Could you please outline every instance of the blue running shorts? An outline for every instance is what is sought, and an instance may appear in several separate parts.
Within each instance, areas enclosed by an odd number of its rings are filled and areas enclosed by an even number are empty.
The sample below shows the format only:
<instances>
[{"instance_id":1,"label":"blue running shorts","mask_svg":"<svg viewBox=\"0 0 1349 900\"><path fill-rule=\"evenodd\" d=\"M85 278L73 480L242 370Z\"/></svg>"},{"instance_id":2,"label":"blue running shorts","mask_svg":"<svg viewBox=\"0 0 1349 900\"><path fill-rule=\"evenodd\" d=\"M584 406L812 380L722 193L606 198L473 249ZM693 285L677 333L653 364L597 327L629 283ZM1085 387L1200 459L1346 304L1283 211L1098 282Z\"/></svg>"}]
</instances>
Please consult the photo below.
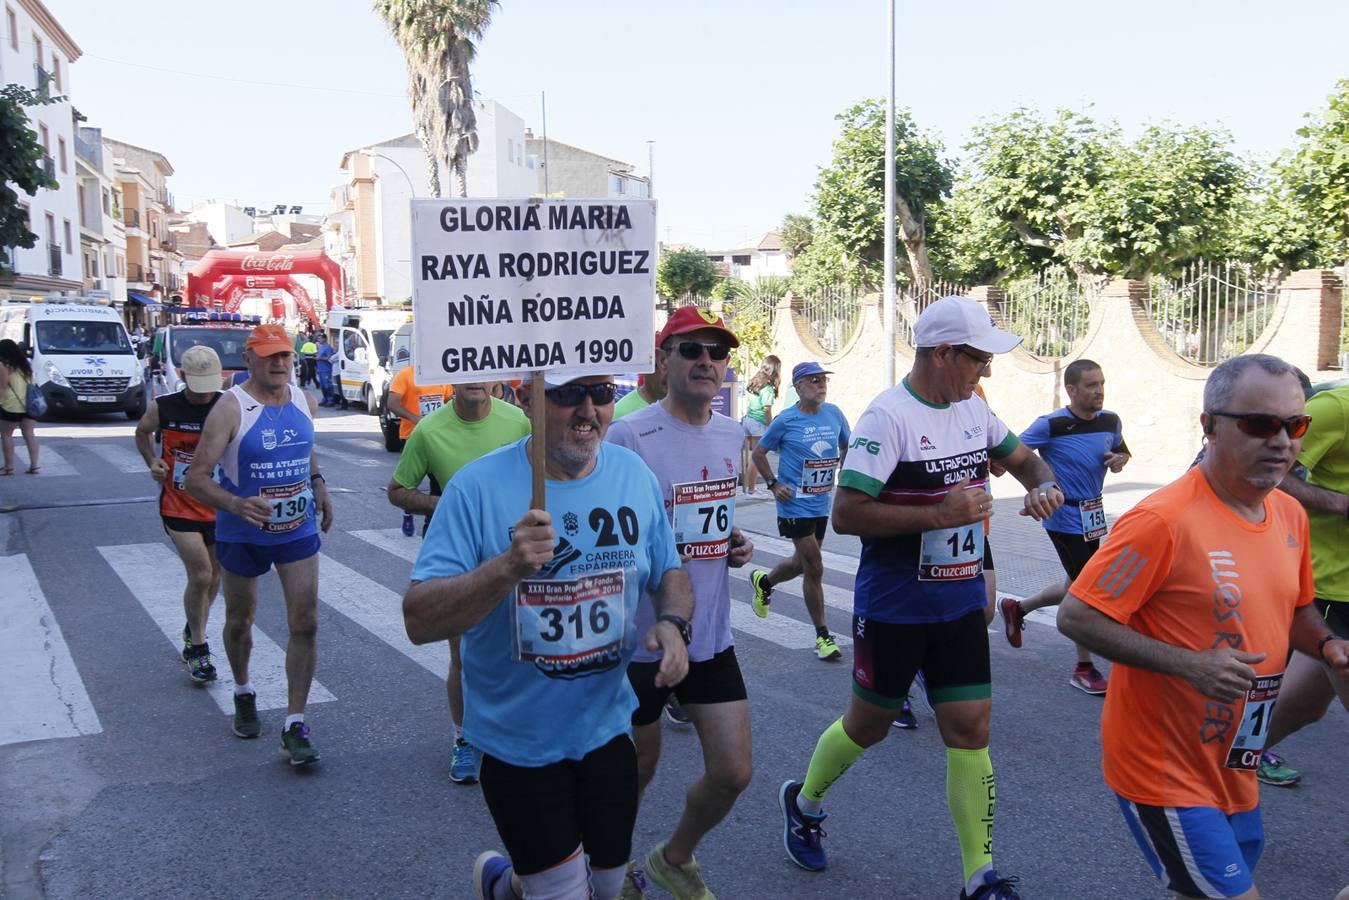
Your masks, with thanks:
<instances>
[{"instance_id":1,"label":"blue running shorts","mask_svg":"<svg viewBox=\"0 0 1349 900\"><path fill-rule=\"evenodd\" d=\"M1231 898L1248 891L1253 887L1253 872L1264 848L1263 824L1259 807L1249 811L1230 815L1211 807L1160 807L1138 804L1117 795L1122 812L1147 862L1169 890L1185 897L1204 898Z\"/></svg>"},{"instance_id":2,"label":"blue running shorts","mask_svg":"<svg viewBox=\"0 0 1349 900\"><path fill-rule=\"evenodd\" d=\"M315 534L307 537L279 544L263 545L220 540L216 540L216 556L222 568L235 575L252 578L264 574L273 566L299 561L315 555L320 550L320 537Z\"/></svg>"}]
</instances>

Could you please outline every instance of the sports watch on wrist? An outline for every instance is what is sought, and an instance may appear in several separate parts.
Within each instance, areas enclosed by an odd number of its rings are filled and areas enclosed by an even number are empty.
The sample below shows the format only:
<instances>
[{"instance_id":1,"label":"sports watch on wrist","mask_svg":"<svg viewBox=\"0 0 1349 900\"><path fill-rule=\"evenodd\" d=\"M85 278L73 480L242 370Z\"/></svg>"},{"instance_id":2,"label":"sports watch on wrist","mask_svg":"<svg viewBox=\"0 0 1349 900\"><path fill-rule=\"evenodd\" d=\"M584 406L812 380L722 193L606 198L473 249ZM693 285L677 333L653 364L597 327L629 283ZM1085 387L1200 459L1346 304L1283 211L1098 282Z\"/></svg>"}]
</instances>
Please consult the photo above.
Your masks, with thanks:
<instances>
[{"instance_id":1,"label":"sports watch on wrist","mask_svg":"<svg viewBox=\"0 0 1349 900\"><path fill-rule=\"evenodd\" d=\"M769 476L769 477L765 479L765 484L768 489L771 490L774 488L777 483L777 478L773 476Z\"/></svg>"},{"instance_id":2,"label":"sports watch on wrist","mask_svg":"<svg viewBox=\"0 0 1349 900\"><path fill-rule=\"evenodd\" d=\"M692 635L690 622L684 617L673 614L663 614L658 617L657 622L669 622L677 628L686 645L691 643Z\"/></svg>"}]
</instances>

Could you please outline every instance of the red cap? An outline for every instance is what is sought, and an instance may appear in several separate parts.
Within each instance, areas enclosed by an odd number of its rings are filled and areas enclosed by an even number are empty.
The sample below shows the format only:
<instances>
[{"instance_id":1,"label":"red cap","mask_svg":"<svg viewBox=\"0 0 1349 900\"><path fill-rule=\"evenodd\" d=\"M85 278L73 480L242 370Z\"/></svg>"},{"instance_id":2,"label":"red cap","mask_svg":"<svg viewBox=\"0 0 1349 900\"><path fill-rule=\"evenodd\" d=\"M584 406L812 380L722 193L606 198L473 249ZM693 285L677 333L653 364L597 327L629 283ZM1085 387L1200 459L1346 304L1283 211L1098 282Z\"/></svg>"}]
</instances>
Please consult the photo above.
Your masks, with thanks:
<instances>
[{"instance_id":1,"label":"red cap","mask_svg":"<svg viewBox=\"0 0 1349 900\"><path fill-rule=\"evenodd\" d=\"M714 330L722 332L732 348L738 347L740 343L735 333L726 327L722 318L691 304L679 309L670 317L665 326L657 335L656 343L659 348L671 337L700 330Z\"/></svg>"},{"instance_id":2,"label":"red cap","mask_svg":"<svg viewBox=\"0 0 1349 900\"><path fill-rule=\"evenodd\" d=\"M263 324L255 327L245 343L245 347L259 356L267 357L280 353L294 351L294 344L292 339L281 325L271 324Z\"/></svg>"}]
</instances>

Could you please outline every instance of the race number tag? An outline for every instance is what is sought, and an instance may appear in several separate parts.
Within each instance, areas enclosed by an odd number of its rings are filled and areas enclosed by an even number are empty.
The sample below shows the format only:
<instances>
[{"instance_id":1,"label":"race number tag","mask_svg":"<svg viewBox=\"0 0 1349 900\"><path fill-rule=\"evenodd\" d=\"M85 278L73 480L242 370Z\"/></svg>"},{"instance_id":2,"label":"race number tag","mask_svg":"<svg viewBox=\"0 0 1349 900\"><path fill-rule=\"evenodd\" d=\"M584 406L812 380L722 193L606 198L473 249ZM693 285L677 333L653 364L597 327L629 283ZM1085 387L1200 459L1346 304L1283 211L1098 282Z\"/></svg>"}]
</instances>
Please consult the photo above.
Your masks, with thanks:
<instances>
[{"instance_id":1,"label":"race number tag","mask_svg":"<svg viewBox=\"0 0 1349 900\"><path fill-rule=\"evenodd\" d=\"M983 522L979 522L956 528L924 531L921 536L919 567L919 581L949 582L966 580L979 576L983 571L984 543Z\"/></svg>"},{"instance_id":2,"label":"race number tag","mask_svg":"<svg viewBox=\"0 0 1349 900\"><path fill-rule=\"evenodd\" d=\"M439 394L421 395L419 398L419 414L424 417L430 414L443 406L444 402L443 395Z\"/></svg>"},{"instance_id":3,"label":"race number tag","mask_svg":"<svg viewBox=\"0 0 1349 900\"><path fill-rule=\"evenodd\" d=\"M269 533L285 533L299 528L308 518L313 501L313 495L307 480L286 485L276 486L266 486L261 489L260 496L272 507L269 523L263 526L263 530Z\"/></svg>"},{"instance_id":4,"label":"race number tag","mask_svg":"<svg viewBox=\"0 0 1349 900\"><path fill-rule=\"evenodd\" d=\"M193 458L193 454L178 450L172 450L173 461L172 466L172 484L175 491L185 491L185 480L187 472Z\"/></svg>"},{"instance_id":5,"label":"race number tag","mask_svg":"<svg viewBox=\"0 0 1349 900\"><path fill-rule=\"evenodd\" d=\"M803 495L816 495L827 494L833 490L837 466L840 461L838 457L822 459L807 459L803 461L802 476L800 490Z\"/></svg>"},{"instance_id":6,"label":"race number tag","mask_svg":"<svg viewBox=\"0 0 1349 900\"><path fill-rule=\"evenodd\" d=\"M516 660L531 663L544 674L556 678L574 678L613 668L621 663L626 611L623 569L566 580L526 579L517 586L515 597L514 655Z\"/></svg>"},{"instance_id":7,"label":"race number tag","mask_svg":"<svg viewBox=\"0 0 1349 900\"><path fill-rule=\"evenodd\" d=\"M1257 769L1267 737L1275 703L1281 686L1283 673L1264 676L1257 676L1248 690L1242 719L1228 751L1225 765L1229 768L1244 770L1253 770Z\"/></svg>"},{"instance_id":8,"label":"race number tag","mask_svg":"<svg viewBox=\"0 0 1349 900\"><path fill-rule=\"evenodd\" d=\"M185 481L187 472L194 458L194 454L179 450L173 450L172 485L175 491L185 491ZM222 470L218 463L212 473L212 480L219 483L221 479Z\"/></svg>"},{"instance_id":9,"label":"race number tag","mask_svg":"<svg viewBox=\"0 0 1349 900\"><path fill-rule=\"evenodd\" d=\"M677 484L672 485L672 523L677 550L681 556L697 559L718 559L728 556L730 534L733 523L737 484L737 479L732 477L718 480Z\"/></svg>"},{"instance_id":10,"label":"race number tag","mask_svg":"<svg viewBox=\"0 0 1349 900\"><path fill-rule=\"evenodd\" d=\"M1090 500L1083 500L1079 505L1079 509L1083 538L1088 541L1097 540L1104 537L1107 533L1106 516L1103 507L1103 501L1101 496Z\"/></svg>"}]
</instances>

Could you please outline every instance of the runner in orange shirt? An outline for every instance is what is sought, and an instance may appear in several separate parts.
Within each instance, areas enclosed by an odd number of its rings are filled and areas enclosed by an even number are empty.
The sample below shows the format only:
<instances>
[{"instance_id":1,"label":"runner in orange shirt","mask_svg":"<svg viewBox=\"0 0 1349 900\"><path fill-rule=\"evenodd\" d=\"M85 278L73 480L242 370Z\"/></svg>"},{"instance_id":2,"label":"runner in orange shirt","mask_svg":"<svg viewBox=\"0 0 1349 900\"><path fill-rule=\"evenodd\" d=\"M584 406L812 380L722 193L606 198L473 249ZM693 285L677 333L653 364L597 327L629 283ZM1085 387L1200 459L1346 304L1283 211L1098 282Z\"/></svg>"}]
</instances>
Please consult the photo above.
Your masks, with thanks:
<instances>
[{"instance_id":1,"label":"runner in orange shirt","mask_svg":"<svg viewBox=\"0 0 1349 900\"><path fill-rule=\"evenodd\" d=\"M453 395L453 386L447 384L437 385L417 385L414 380L413 366L409 365L397 373L391 382L388 402L389 410L399 416L399 439L406 441L418 421L446 404Z\"/></svg>"},{"instance_id":2,"label":"runner in orange shirt","mask_svg":"<svg viewBox=\"0 0 1349 900\"><path fill-rule=\"evenodd\" d=\"M158 397L149 404L135 431L134 441L154 480L161 485L159 509L163 525L183 563L188 578L183 598L186 620L181 657L192 680L199 683L217 679L204 632L210 607L221 583L221 570L215 555L215 510L190 496L185 489L186 471L192 462L207 414L213 409L223 386L222 365L214 349L204 345L191 347L183 353L179 372L186 386L183 390ZM162 446L159 455L153 450L156 437Z\"/></svg>"},{"instance_id":3,"label":"runner in orange shirt","mask_svg":"<svg viewBox=\"0 0 1349 900\"><path fill-rule=\"evenodd\" d=\"M1217 366L1206 383L1201 421L1209 448L1202 463L1128 512L1072 585L1058 616L1062 633L1117 663L1102 719L1103 772L1149 865L1170 890L1183 897L1258 898L1252 874L1264 844L1256 774L1290 646L1349 673L1349 641L1336 638L1311 604L1313 588L1307 515L1295 500L1275 489L1294 465L1308 423L1301 389L1291 367L1275 357L1248 354Z\"/></svg>"}]
</instances>

